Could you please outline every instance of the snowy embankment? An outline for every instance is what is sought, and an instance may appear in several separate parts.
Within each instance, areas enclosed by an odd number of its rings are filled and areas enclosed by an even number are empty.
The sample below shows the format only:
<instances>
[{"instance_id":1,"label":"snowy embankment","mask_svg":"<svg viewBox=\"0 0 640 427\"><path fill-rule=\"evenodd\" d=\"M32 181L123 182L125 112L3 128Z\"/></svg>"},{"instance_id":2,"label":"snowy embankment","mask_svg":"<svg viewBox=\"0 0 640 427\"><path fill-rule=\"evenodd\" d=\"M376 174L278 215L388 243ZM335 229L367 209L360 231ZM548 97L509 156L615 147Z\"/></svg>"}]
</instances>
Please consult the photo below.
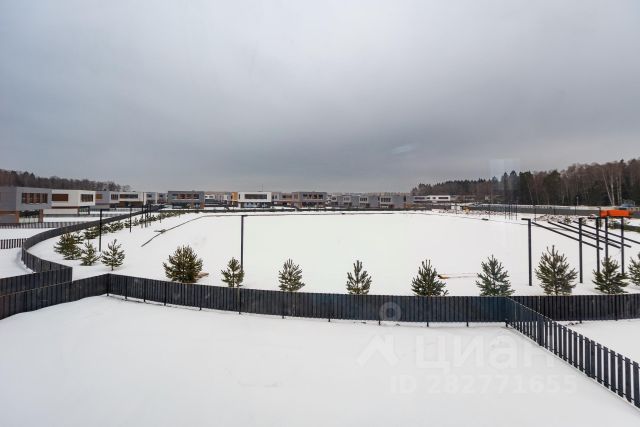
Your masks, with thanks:
<instances>
[{"instance_id":1,"label":"snowy embankment","mask_svg":"<svg viewBox=\"0 0 640 427\"><path fill-rule=\"evenodd\" d=\"M401 326L277 318L167 307L125 301L108 297L94 297L0 320L0 397L3 426L97 426L134 425L138 426L207 425L241 426L414 425L568 426L635 425L640 421L640 411L511 329L495 326L437 325L433 327Z\"/></svg>"},{"instance_id":2,"label":"snowy embankment","mask_svg":"<svg viewBox=\"0 0 640 427\"><path fill-rule=\"evenodd\" d=\"M581 323L571 323L569 327L581 334L586 336L615 351L635 361L640 362L640 338L640 319L632 319L630 320L608 321L590 321Z\"/></svg>"},{"instance_id":3,"label":"snowy embankment","mask_svg":"<svg viewBox=\"0 0 640 427\"><path fill-rule=\"evenodd\" d=\"M475 295L479 293L475 281L482 261L492 254L505 264L517 294L526 295L543 294L534 276L534 286L528 287L527 252L527 229L524 221L493 216L489 222L475 216L436 213L302 214L265 214L245 217L245 287L277 290L279 269L287 258L291 258L303 269L304 291L345 293L346 274L355 260L360 259L373 278L371 293L411 295L410 284L422 260L429 258L440 273L446 275L447 288L451 295ZM133 234L127 229L103 237L103 247L116 237L126 252L125 264L116 271L121 274L165 280L162 262L180 245L190 244L204 261L204 271L211 274L199 281L204 284L222 285L220 272L231 257L240 258L240 214L188 214L154 223L148 228L134 228ZM578 243L549 231L534 227L532 231L534 267L547 246L555 245L575 268L578 264ZM52 239L32 247L31 252L40 257L73 266L75 279L109 272L105 266L82 267L79 261L65 261L52 250L57 239ZM591 282L596 256L595 249L584 246L584 284L577 284L574 294L596 294ZM640 245L626 251L627 257L636 256ZM610 248L611 257L619 257L619 250ZM629 292L639 292L639 287L629 286Z\"/></svg>"}]
</instances>

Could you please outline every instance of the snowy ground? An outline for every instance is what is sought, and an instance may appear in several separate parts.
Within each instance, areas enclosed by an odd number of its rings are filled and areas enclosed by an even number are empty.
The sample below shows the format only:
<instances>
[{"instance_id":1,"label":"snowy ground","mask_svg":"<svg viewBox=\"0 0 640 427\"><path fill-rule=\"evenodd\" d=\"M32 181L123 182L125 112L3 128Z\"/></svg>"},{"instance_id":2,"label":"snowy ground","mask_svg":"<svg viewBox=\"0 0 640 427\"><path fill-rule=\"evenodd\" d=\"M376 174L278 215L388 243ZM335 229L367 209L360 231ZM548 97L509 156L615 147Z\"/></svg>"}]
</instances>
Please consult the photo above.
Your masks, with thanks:
<instances>
[{"instance_id":1,"label":"snowy ground","mask_svg":"<svg viewBox=\"0 0 640 427\"><path fill-rule=\"evenodd\" d=\"M49 229L35 228L0 228L0 239L6 239L27 238L32 236L43 232Z\"/></svg>"},{"instance_id":2,"label":"snowy ground","mask_svg":"<svg viewBox=\"0 0 640 427\"><path fill-rule=\"evenodd\" d=\"M638 337L640 334L640 319L633 319L631 320L607 321L594 321L572 324L571 323L570 328L635 361L640 361L640 341Z\"/></svg>"},{"instance_id":3,"label":"snowy ground","mask_svg":"<svg viewBox=\"0 0 640 427\"><path fill-rule=\"evenodd\" d=\"M423 259L430 258L440 274L448 275L447 286L451 295L472 295L478 293L474 277L480 269L480 263L492 254L502 261L509 272L517 294L543 294L538 284L528 287L527 254L527 229L524 221L494 215L486 222L478 215L422 213L317 214L263 214L245 218L245 286L264 289L277 289L277 274L284 261L290 257L302 267L305 284L304 292L345 292L346 274L356 259L360 259L373 278L371 294L411 294L410 283ZM104 237L103 246L115 238L122 243L127 257L123 267L117 271L124 274L165 280L162 263L179 245L190 244L204 260L204 271L211 273L201 283L221 285L220 272L231 257L240 258L240 216L236 214L186 214L179 217L167 219L148 228L136 228L132 234L126 229ZM555 244L575 268L578 263L578 243L545 230L533 227L534 266L545 248ZM105 266L81 267L78 261L64 261L52 249L55 243L53 238L36 246L30 251L41 257L74 266L74 277L79 278L108 272ZM585 283L574 289L576 294L596 294L591 280L596 258L595 249L584 246ZM640 249L636 244L626 255L635 256ZM156 231L184 224L163 234ZM618 250L611 248L611 256L619 256ZM629 287L629 292L639 292L640 288ZM145 246L140 246L154 236L158 236Z\"/></svg>"},{"instance_id":4,"label":"snowy ground","mask_svg":"<svg viewBox=\"0 0 640 427\"><path fill-rule=\"evenodd\" d=\"M44 218L43 222L86 222L98 220L100 216L88 216L71 216L57 217L48 216ZM107 215L102 216L107 218Z\"/></svg>"},{"instance_id":5,"label":"snowy ground","mask_svg":"<svg viewBox=\"0 0 640 427\"><path fill-rule=\"evenodd\" d=\"M512 330L497 326L401 326L275 318L157 306L104 297L97 297L14 316L0 321L0 394L2 426L115 426L238 425L309 426L346 425L388 426L392 425L567 426L636 425L640 420L640 411Z\"/></svg>"},{"instance_id":6,"label":"snowy ground","mask_svg":"<svg viewBox=\"0 0 640 427\"><path fill-rule=\"evenodd\" d=\"M20 260L21 248L16 248L12 249L0 249L0 278L4 277L8 277L30 273L32 271L25 267ZM48 230L44 229L18 228L0 228L0 239L10 239L27 238Z\"/></svg>"},{"instance_id":7,"label":"snowy ground","mask_svg":"<svg viewBox=\"0 0 640 427\"><path fill-rule=\"evenodd\" d=\"M27 269L21 261L20 258L21 252L21 248L16 248L12 249L6 249L0 250L0 278L9 277L31 273L31 270Z\"/></svg>"}]
</instances>

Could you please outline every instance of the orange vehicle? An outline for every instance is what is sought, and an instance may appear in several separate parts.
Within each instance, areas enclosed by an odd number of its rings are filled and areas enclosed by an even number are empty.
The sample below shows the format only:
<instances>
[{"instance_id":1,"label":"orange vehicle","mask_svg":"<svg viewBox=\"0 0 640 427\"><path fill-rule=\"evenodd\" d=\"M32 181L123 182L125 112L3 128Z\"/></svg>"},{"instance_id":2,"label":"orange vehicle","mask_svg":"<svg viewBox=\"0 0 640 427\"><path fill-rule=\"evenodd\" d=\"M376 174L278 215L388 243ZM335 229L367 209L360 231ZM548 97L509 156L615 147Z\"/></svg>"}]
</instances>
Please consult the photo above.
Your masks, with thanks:
<instances>
[{"instance_id":1,"label":"orange vehicle","mask_svg":"<svg viewBox=\"0 0 640 427\"><path fill-rule=\"evenodd\" d=\"M608 217L623 217L627 218L631 216L629 211L628 210L616 209L612 209L608 210L601 210L600 212L600 216L601 218Z\"/></svg>"}]
</instances>

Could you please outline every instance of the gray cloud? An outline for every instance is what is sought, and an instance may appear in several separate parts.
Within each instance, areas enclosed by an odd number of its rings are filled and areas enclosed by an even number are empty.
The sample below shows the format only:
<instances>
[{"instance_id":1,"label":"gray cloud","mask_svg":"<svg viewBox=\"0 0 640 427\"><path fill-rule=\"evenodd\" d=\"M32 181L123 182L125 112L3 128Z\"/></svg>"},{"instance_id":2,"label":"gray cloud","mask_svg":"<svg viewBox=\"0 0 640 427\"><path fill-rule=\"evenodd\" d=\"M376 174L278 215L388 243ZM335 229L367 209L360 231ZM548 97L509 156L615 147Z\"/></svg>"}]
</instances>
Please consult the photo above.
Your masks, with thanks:
<instances>
[{"instance_id":1,"label":"gray cloud","mask_svg":"<svg viewBox=\"0 0 640 427\"><path fill-rule=\"evenodd\" d=\"M44 175L113 179L143 189L189 188L248 189L408 190L419 181L482 176L495 172L496 159L512 159L523 168L546 169L569 164L638 156L640 125L640 5L637 1L545 0L372 1L194 2L51 0L32 2L1 0L0 11L0 167L31 170Z\"/></svg>"}]
</instances>

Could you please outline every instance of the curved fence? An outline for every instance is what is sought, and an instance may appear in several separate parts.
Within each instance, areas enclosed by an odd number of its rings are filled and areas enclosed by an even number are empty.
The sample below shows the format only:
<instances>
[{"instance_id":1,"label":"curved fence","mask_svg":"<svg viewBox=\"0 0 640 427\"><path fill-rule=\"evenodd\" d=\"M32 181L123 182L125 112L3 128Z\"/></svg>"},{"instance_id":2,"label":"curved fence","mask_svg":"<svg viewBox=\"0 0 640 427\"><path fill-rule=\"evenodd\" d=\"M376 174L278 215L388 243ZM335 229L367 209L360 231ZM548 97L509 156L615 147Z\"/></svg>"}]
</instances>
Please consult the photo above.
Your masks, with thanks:
<instances>
[{"instance_id":1,"label":"curved fence","mask_svg":"<svg viewBox=\"0 0 640 427\"><path fill-rule=\"evenodd\" d=\"M42 259L28 252L28 249L39 243L54 237L70 232L74 232L95 226L99 226L100 220L86 222L81 222L54 229L51 229L25 239L22 244L21 259L25 266L34 272L34 273L5 278L0 278L0 295L4 295L15 292L26 291L62 283L67 283L72 282L72 268L55 262ZM129 213L117 216L103 219L101 223L106 224L117 221L128 219L130 217ZM141 215L145 212L134 212L133 215Z\"/></svg>"},{"instance_id":2,"label":"curved fence","mask_svg":"<svg viewBox=\"0 0 640 427\"><path fill-rule=\"evenodd\" d=\"M289 293L274 290L240 289L194 284L185 284L112 274L95 277L91 282L79 281L82 286L93 286L90 295L113 294L167 304L260 314L331 319L375 320L394 320L408 322L505 322L505 297L458 296L434 297L308 293L303 292ZM594 320L613 320L629 318L640 318L640 294L619 295L535 296L516 296L511 299L553 320L571 321ZM18 294L48 287L52 287L40 295L37 306L51 300L46 292L59 292L54 286L61 283L73 289L72 267L41 259L27 251L36 244L68 232L74 232L99 225L99 221L90 221L49 230L26 239L23 244L21 255L23 263L36 273L0 279L0 296L15 295L11 298L27 298ZM129 219L129 213L104 219L102 224ZM0 313L1 318L21 311L17 308ZM62 296L55 301L66 302ZM140 215L146 213L138 211L132 215Z\"/></svg>"}]
</instances>

